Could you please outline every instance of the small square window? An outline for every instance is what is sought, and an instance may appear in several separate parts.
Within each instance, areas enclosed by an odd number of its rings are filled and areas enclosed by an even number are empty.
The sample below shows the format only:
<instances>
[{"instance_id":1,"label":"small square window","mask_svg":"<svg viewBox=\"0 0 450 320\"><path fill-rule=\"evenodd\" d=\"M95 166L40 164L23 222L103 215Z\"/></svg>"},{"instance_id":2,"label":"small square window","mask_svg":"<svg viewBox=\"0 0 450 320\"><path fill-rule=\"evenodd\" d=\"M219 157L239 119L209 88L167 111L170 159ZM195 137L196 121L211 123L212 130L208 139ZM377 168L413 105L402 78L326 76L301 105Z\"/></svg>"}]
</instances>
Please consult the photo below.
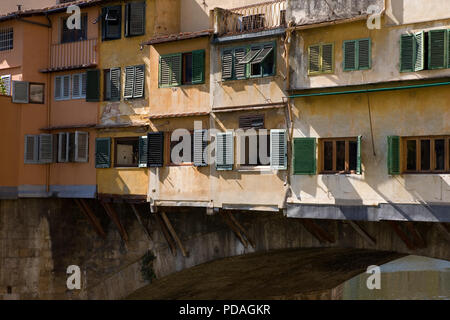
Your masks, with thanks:
<instances>
[{"instance_id":1,"label":"small square window","mask_svg":"<svg viewBox=\"0 0 450 320\"><path fill-rule=\"evenodd\" d=\"M129 138L115 138L115 167L138 167L139 159L139 137L133 137Z\"/></svg>"},{"instance_id":2,"label":"small square window","mask_svg":"<svg viewBox=\"0 0 450 320\"><path fill-rule=\"evenodd\" d=\"M44 100L45 94L44 95L45 86L44 84L32 83L30 83L29 88L29 94L30 94L29 98L29 102L31 103L40 104L44 104Z\"/></svg>"}]
</instances>

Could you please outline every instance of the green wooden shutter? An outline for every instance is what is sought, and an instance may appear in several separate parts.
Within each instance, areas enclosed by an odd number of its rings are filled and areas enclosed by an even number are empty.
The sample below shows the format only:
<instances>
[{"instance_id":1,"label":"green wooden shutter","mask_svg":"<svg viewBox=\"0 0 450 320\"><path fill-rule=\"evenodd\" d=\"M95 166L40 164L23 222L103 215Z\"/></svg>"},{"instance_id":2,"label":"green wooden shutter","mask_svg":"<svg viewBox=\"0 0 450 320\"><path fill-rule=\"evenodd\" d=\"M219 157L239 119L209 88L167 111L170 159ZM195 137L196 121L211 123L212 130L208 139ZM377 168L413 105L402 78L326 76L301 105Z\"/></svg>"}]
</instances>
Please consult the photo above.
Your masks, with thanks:
<instances>
[{"instance_id":1,"label":"green wooden shutter","mask_svg":"<svg viewBox=\"0 0 450 320\"><path fill-rule=\"evenodd\" d=\"M125 28L125 36L129 37L132 36L145 35L145 10L146 2L135 2L133 3L128 3L126 6L126 11L125 15L126 19Z\"/></svg>"},{"instance_id":2,"label":"green wooden shutter","mask_svg":"<svg viewBox=\"0 0 450 320\"><path fill-rule=\"evenodd\" d=\"M414 35L415 39L415 52L414 71L420 71L425 69L425 35L423 31L419 32Z\"/></svg>"},{"instance_id":3,"label":"green wooden shutter","mask_svg":"<svg viewBox=\"0 0 450 320\"><path fill-rule=\"evenodd\" d=\"M96 169L97 168L110 168L111 164L111 138L96 138L95 162Z\"/></svg>"},{"instance_id":4,"label":"green wooden shutter","mask_svg":"<svg viewBox=\"0 0 450 320\"><path fill-rule=\"evenodd\" d=\"M86 97L86 101L89 102L99 102L100 100L100 70L96 69L94 70L87 70L87 82Z\"/></svg>"},{"instance_id":5,"label":"green wooden shutter","mask_svg":"<svg viewBox=\"0 0 450 320\"><path fill-rule=\"evenodd\" d=\"M120 39L121 37L121 31L122 9L122 5L117 5L119 6L114 6L106 8L106 11L104 11L102 26L103 26L103 40L107 40Z\"/></svg>"},{"instance_id":6,"label":"green wooden shutter","mask_svg":"<svg viewBox=\"0 0 450 320\"><path fill-rule=\"evenodd\" d=\"M221 132L217 133L216 140L216 170L220 171L231 170L233 169L234 159L234 141L233 132Z\"/></svg>"},{"instance_id":7,"label":"green wooden shutter","mask_svg":"<svg viewBox=\"0 0 450 320\"><path fill-rule=\"evenodd\" d=\"M357 44L358 52L358 69L361 70L367 70L371 68L371 40L372 39L368 38L366 39L362 39L358 40Z\"/></svg>"},{"instance_id":8,"label":"green wooden shutter","mask_svg":"<svg viewBox=\"0 0 450 320\"><path fill-rule=\"evenodd\" d=\"M147 154L148 158L148 162L147 163L148 167L163 167L164 163L164 132L153 132L148 134L147 139L148 146L148 150Z\"/></svg>"},{"instance_id":9,"label":"green wooden shutter","mask_svg":"<svg viewBox=\"0 0 450 320\"><path fill-rule=\"evenodd\" d=\"M403 34L401 37L400 52L400 71L403 72L410 72L414 71L415 46L415 37L412 35L407 34Z\"/></svg>"},{"instance_id":10,"label":"green wooden shutter","mask_svg":"<svg viewBox=\"0 0 450 320\"><path fill-rule=\"evenodd\" d=\"M139 138L139 166L140 168L144 168L147 167L148 163L148 155L147 157L148 149L148 136L142 136L140 137Z\"/></svg>"},{"instance_id":11,"label":"green wooden shutter","mask_svg":"<svg viewBox=\"0 0 450 320\"><path fill-rule=\"evenodd\" d=\"M133 97L134 98L142 98L144 97L145 87L145 65L135 66L134 78Z\"/></svg>"},{"instance_id":12,"label":"green wooden shutter","mask_svg":"<svg viewBox=\"0 0 450 320\"><path fill-rule=\"evenodd\" d=\"M293 142L293 166L295 175L316 175L316 138L295 138Z\"/></svg>"},{"instance_id":13,"label":"green wooden shutter","mask_svg":"<svg viewBox=\"0 0 450 320\"><path fill-rule=\"evenodd\" d=\"M320 73L320 52L321 48L320 45L313 45L315 46L310 46L308 49L308 74L315 74Z\"/></svg>"},{"instance_id":14,"label":"green wooden shutter","mask_svg":"<svg viewBox=\"0 0 450 320\"><path fill-rule=\"evenodd\" d=\"M323 46L322 44L321 55L321 71L324 73L333 73L334 69L334 58L333 54L334 45L332 44L324 44Z\"/></svg>"},{"instance_id":15,"label":"green wooden shutter","mask_svg":"<svg viewBox=\"0 0 450 320\"><path fill-rule=\"evenodd\" d=\"M396 175L400 174L400 137L396 136L389 136L388 139L388 173L391 175Z\"/></svg>"},{"instance_id":16,"label":"green wooden shutter","mask_svg":"<svg viewBox=\"0 0 450 320\"><path fill-rule=\"evenodd\" d=\"M356 70L357 62L356 63L357 55L356 56L357 48L357 42L353 40L348 40L350 41L344 41L343 47L344 55L344 62L343 60L344 65L343 67L344 71L352 71Z\"/></svg>"},{"instance_id":17,"label":"green wooden shutter","mask_svg":"<svg viewBox=\"0 0 450 320\"><path fill-rule=\"evenodd\" d=\"M233 74L232 69L233 71L233 52L230 48L229 50L224 50L222 53L222 79L225 80L232 79Z\"/></svg>"},{"instance_id":18,"label":"green wooden shutter","mask_svg":"<svg viewBox=\"0 0 450 320\"><path fill-rule=\"evenodd\" d=\"M447 43L446 45L447 39L447 30L430 30L429 33L429 69L433 70L434 69L442 69L447 67L447 54L446 49Z\"/></svg>"},{"instance_id":19,"label":"green wooden shutter","mask_svg":"<svg viewBox=\"0 0 450 320\"><path fill-rule=\"evenodd\" d=\"M357 141L357 164L356 173L358 174L362 174L362 166L361 155L361 151L362 143L361 145L362 140L362 136L358 136Z\"/></svg>"},{"instance_id":20,"label":"green wooden shutter","mask_svg":"<svg viewBox=\"0 0 450 320\"><path fill-rule=\"evenodd\" d=\"M270 144L271 168L274 170L287 170L287 137L286 130L282 129L280 130L270 130Z\"/></svg>"},{"instance_id":21,"label":"green wooden shutter","mask_svg":"<svg viewBox=\"0 0 450 320\"><path fill-rule=\"evenodd\" d=\"M193 155L194 161L194 165L199 167L202 166L207 166L207 162L204 153L207 147L207 140L206 138L207 130L194 130L193 140L194 146Z\"/></svg>"},{"instance_id":22,"label":"green wooden shutter","mask_svg":"<svg viewBox=\"0 0 450 320\"><path fill-rule=\"evenodd\" d=\"M192 83L195 84L199 84L204 83L205 79L205 50L198 50L192 52Z\"/></svg>"}]
</instances>

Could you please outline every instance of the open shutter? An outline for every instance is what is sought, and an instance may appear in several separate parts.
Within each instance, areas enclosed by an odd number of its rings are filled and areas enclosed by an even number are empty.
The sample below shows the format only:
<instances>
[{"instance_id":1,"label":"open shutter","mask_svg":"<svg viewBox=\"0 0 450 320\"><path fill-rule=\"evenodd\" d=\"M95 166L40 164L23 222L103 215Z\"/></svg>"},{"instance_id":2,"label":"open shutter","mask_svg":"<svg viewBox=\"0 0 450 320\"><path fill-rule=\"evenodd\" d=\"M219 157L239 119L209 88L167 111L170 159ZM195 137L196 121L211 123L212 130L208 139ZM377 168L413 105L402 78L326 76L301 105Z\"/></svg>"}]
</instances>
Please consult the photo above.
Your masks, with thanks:
<instances>
[{"instance_id":1,"label":"open shutter","mask_svg":"<svg viewBox=\"0 0 450 320\"><path fill-rule=\"evenodd\" d=\"M241 59L239 60L237 60L237 64L245 64L249 63L262 51L261 47L251 47L247 54Z\"/></svg>"},{"instance_id":2,"label":"open shutter","mask_svg":"<svg viewBox=\"0 0 450 320\"><path fill-rule=\"evenodd\" d=\"M232 78L233 62L233 51L231 50L224 50L222 53L222 79L224 80L228 80Z\"/></svg>"},{"instance_id":3,"label":"open shutter","mask_svg":"<svg viewBox=\"0 0 450 320\"><path fill-rule=\"evenodd\" d=\"M135 69L133 66L129 66L125 68L125 80L124 93L124 97L125 99L129 99L133 98L133 92L135 73Z\"/></svg>"},{"instance_id":4,"label":"open shutter","mask_svg":"<svg viewBox=\"0 0 450 320\"><path fill-rule=\"evenodd\" d=\"M145 8L146 2L136 2L134 3L130 3L126 5L126 9L125 14L126 18L125 29L125 36L129 37L132 36L136 36L145 34Z\"/></svg>"},{"instance_id":5,"label":"open shutter","mask_svg":"<svg viewBox=\"0 0 450 320\"><path fill-rule=\"evenodd\" d=\"M107 93L109 93L109 98L110 101L120 101L121 85L121 69L119 68L111 68L109 74L110 80L109 89L108 87L109 91L107 89Z\"/></svg>"},{"instance_id":6,"label":"open shutter","mask_svg":"<svg viewBox=\"0 0 450 320\"><path fill-rule=\"evenodd\" d=\"M356 41L352 40L350 41L344 41L343 47L344 53L344 62L343 60L344 65L343 67L344 71L351 71L356 70L356 54L357 50L356 45Z\"/></svg>"},{"instance_id":7,"label":"open shutter","mask_svg":"<svg viewBox=\"0 0 450 320\"><path fill-rule=\"evenodd\" d=\"M96 141L96 163L95 161L96 168L110 168L111 164L111 138L97 138Z\"/></svg>"},{"instance_id":8,"label":"open shutter","mask_svg":"<svg viewBox=\"0 0 450 320\"><path fill-rule=\"evenodd\" d=\"M400 137L396 136L388 136L388 173L391 175L396 175L400 174Z\"/></svg>"},{"instance_id":9,"label":"open shutter","mask_svg":"<svg viewBox=\"0 0 450 320\"><path fill-rule=\"evenodd\" d=\"M420 71L425 69L425 35L423 31L418 33L414 34L415 40L415 44L414 71Z\"/></svg>"},{"instance_id":10,"label":"open shutter","mask_svg":"<svg viewBox=\"0 0 450 320\"><path fill-rule=\"evenodd\" d=\"M53 135L51 134L40 134L39 137L39 162L44 164L46 163L50 163L54 162L54 144Z\"/></svg>"},{"instance_id":11,"label":"open shutter","mask_svg":"<svg viewBox=\"0 0 450 320\"><path fill-rule=\"evenodd\" d=\"M37 135L25 135L24 156L24 163L27 164L34 164L38 163L39 159L38 160L39 150L39 136Z\"/></svg>"},{"instance_id":12,"label":"open shutter","mask_svg":"<svg viewBox=\"0 0 450 320\"><path fill-rule=\"evenodd\" d=\"M193 149L194 156L193 154L194 160L194 165L198 167L203 166L207 166L207 162L204 153L207 147L207 130L194 130L194 151Z\"/></svg>"},{"instance_id":13,"label":"open shutter","mask_svg":"<svg viewBox=\"0 0 450 320\"><path fill-rule=\"evenodd\" d=\"M412 35L407 34L403 34L401 37L401 49L400 56L401 60L400 65L400 71L403 72L410 72L414 71L415 46L415 37Z\"/></svg>"},{"instance_id":14,"label":"open shutter","mask_svg":"<svg viewBox=\"0 0 450 320\"><path fill-rule=\"evenodd\" d=\"M450 68L450 28L447 33L447 57L448 63L447 68Z\"/></svg>"},{"instance_id":15,"label":"open shutter","mask_svg":"<svg viewBox=\"0 0 450 320\"><path fill-rule=\"evenodd\" d=\"M264 45L263 49L260 52L251 62L251 64L256 64L264 62L264 61L274 49L274 46L270 44L271 45Z\"/></svg>"},{"instance_id":16,"label":"open shutter","mask_svg":"<svg viewBox=\"0 0 450 320\"><path fill-rule=\"evenodd\" d=\"M89 134L86 132L75 132L75 162L88 162L89 137Z\"/></svg>"},{"instance_id":17,"label":"open shutter","mask_svg":"<svg viewBox=\"0 0 450 320\"><path fill-rule=\"evenodd\" d=\"M25 104L29 103L29 83L24 81L13 81L13 85L12 102L14 103L18 103Z\"/></svg>"},{"instance_id":18,"label":"open shutter","mask_svg":"<svg viewBox=\"0 0 450 320\"><path fill-rule=\"evenodd\" d=\"M54 95L54 99L56 100L60 100L62 96L62 78L60 76L56 76L55 79Z\"/></svg>"},{"instance_id":19,"label":"open shutter","mask_svg":"<svg viewBox=\"0 0 450 320\"><path fill-rule=\"evenodd\" d=\"M133 98L142 98L144 97L145 79L145 65L135 66L135 75L133 93Z\"/></svg>"},{"instance_id":20,"label":"open shutter","mask_svg":"<svg viewBox=\"0 0 450 320\"><path fill-rule=\"evenodd\" d=\"M61 163L65 163L69 162L69 133L58 133L58 162Z\"/></svg>"},{"instance_id":21,"label":"open shutter","mask_svg":"<svg viewBox=\"0 0 450 320\"><path fill-rule=\"evenodd\" d=\"M295 175L316 175L316 138L295 138L293 142L293 166Z\"/></svg>"},{"instance_id":22,"label":"open shutter","mask_svg":"<svg viewBox=\"0 0 450 320\"><path fill-rule=\"evenodd\" d=\"M192 64L193 62L192 71L192 83L195 84L200 84L205 82L205 50L198 50L192 52Z\"/></svg>"},{"instance_id":23,"label":"open shutter","mask_svg":"<svg viewBox=\"0 0 450 320\"><path fill-rule=\"evenodd\" d=\"M103 33L104 35L103 39L121 39L121 31L122 9L122 5L115 6L106 8L106 14L104 17L105 23L103 24L105 28Z\"/></svg>"},{"instance_id":24,"label":"open shutter","mask_svg":"<svg viewBox=\"0 0 450 320\"><path fill-rule=\"evenodd\" d=\"M358 136L357 141L357 162L356 173L358 174L362 174L362 167L361 154L361 150L362 136Z\"/></svg>"},{"instance_id":25,"label":"open shutter","mask_svg":"<svg viewBox=\"0 0 450 320\"><path fill-rule=\"evenodd\" d=\"M96 69L92 70L87 70L87 76L86 74L87 79L86 92L86 101L89 102L99 102L100 100L100 70Z\"/></svg>"},{"instance_id":26,"label":"open shutter","mask_svg":"<svg viewBox=\"0 0 450 320\"><path fill-rule=\"evenodd\" d=\"M87 75L86 73L82 73L81 76L81 98L86 98L87 82Z\"/></svg>"},{"instance_id":27,"label":"open shutter","mask_svg":"<svg viewBox=\"0 0 450 320\"><path fill-rule=\"evenodd\" d=\"M9 96L11 95L11 75L4 75L6 76L1 76L0 79L1 79L5 90L5 94Z\"/></svg>"},{"instance_id":28,"label":"open shutter","mask_svg":"<svg viewBox=\"0 0 450 320\"><path fill-rule=\"evenodd\" d=\"M164 163L164 132L153 132L148 134L148 153L147 151L148 159L148 167L163 167Z\"/></svg>"},{"instance_id":29,"label":"open shutter","mask_svg":"<svg viewBox=\"0 0 450 320\"><path fill-rule=\"evenodd\" d=\"M367 39L362 39L357 42L358 44L358 69L361 70L367 70L371 68L371 39L369 38Z\"/></svg>"},{"instance_id":30,"label":"open shutter","mask_svg":"<svg viewBox=\"0 0 450 320\"><path fill-rule=\"evenodd\" d=\"M173 86L177 86L181 84L182 64L182 55L180 54L174 54L171 59L170 78L170 85Z\"/></svg>"},{"instance_id":31,"label":"open shutter","mask_svg":"<svg viewBox=\"0 0 450 320\"><path fill-rule=\"evenodd\" d=\"M286 130L270 130L271 156L271 168L274 170L287 170L287 139Z\"/></svg>"},{"instance_id":32,"label":"open shutter","mask_svg":"<svg viewBox=\"0 0 450 320\"><path fill-rule=\"evenodd\" d=\"M334 63L333 50L333 44L324 44L323 46L322 44L321 61L321 71L324 73L332 73L334 70L333 61Z\"/></svg>"},{"instance_id":33,"label":"open shutter","mask_svg":"<svg viewBox=\"0 0 450 320\"><path fill-rule=\"evenodd\" d=\"M239 62L243 59L246 54L246 49L244 48L238 48L234 50L234 64L235 78L238 79L245 79L247 76L246 72L247 68L247 64L239 64Z\"/></svg>"},{"instance_id":34,"label":"open shutter","mask_svg":"<svg viewBox=\"0 0 450 320\"><path fill-rule=\"evenodd\" d=\"M223 132L217 133L216 140L216 168L218 171L227 170L232 170L234 162L234 145L233 132Z\"/></svg>"},{"instance_id":35,"label":"open shutter","mask_svg":"<svg viewBox=\"0 0 450 320\"><path fill-rule=\"evenodd\" d=\"M68 162L75 162L75 133L71 132L72 133L67 133L68 137L67 136L68 142L67 140L68 152Z\"/></svg>"},{"instance_id":36,"label":"open shutter","mask_svg":"<svg viewBox=\"0 0 450 320\"><path fill-rule=\"evenodd\" d=\"M171 60L171 56L160 56L159 71L159 87L166 87L170 85L170 72Z\"/></svg>"},{"instance_id":37,"label":"open shutter","mask_svg":"<svg viewBox=\"0 0 450 320\"><path fill-rule=\"evenodd\" d=\"M429 69L433 70L434 69L442 69L447 67L447 57L446 48L447 34L447 30L430 30L429 33Z\"/></svg>"},{"instance_id":38,"label":"open shutter","mask_svg":"<svg viewBox=\"0 0 450 320\"><path fill-rule=\"evenodd\" d=\"M315 46L310 46L308 49L308 73L311 74L315 74L320 72L320 45L313 45Z\"/></svg>"},{"instance_id":39,"label":"open shutter","mask_svg":"<svg viewBox=\"0 0 450 320\"><path fill-rule=\"evenodd\" d=\"M73 74L72 77L72 97L73 99L77 99L81 97L81 74Z\"/></svg>"},{"instance_id":40,"label":"open shutter","mask_svg":"<svg viewBox=\"0 0 450 320\"><path fill-rule=\"evenodd\" d=\"M139 137L139 166L140 168L144 168L147 167L148 163L148 155L147 157L148 149L148 137L146 136L143 136Z\"/></svg>"},{"instance_id":41,"label":"open shutter","mask_svg":"<svg viewBox=\"0 0 450 320\"><path fill-rule=\"evenodd\" d=\"M63 82L62 91L62 99L67 100L71 98L71 76L69 75L64 75L66 76L62 76L62 84Z\"/></svg>"}]
</instances>

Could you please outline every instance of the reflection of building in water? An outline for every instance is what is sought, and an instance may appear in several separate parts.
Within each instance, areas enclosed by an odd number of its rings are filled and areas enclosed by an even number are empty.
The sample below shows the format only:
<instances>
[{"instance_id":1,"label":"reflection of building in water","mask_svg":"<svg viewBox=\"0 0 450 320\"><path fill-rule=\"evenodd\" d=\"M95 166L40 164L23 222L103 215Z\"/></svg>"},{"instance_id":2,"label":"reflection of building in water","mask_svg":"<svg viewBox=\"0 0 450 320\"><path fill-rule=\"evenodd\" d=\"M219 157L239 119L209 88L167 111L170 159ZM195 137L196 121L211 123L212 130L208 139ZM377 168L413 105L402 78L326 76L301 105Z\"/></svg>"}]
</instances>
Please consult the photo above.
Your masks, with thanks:
<instances>
[{"instance_id":1,"label":"reflection of building in water","mask_svg":"<svg viewBox=\"0 0 450 320\"><path fill-rule=\"evenodd\" d=\"M447 300L450 299L450 262L446 261L415 256L409 256L391 262L381 266L381 290L369 290L366 284L369 274L362 274L346 282L343 286L343 299L367 300L372 299L443 299Z\"/></svg>"}]
</instances>

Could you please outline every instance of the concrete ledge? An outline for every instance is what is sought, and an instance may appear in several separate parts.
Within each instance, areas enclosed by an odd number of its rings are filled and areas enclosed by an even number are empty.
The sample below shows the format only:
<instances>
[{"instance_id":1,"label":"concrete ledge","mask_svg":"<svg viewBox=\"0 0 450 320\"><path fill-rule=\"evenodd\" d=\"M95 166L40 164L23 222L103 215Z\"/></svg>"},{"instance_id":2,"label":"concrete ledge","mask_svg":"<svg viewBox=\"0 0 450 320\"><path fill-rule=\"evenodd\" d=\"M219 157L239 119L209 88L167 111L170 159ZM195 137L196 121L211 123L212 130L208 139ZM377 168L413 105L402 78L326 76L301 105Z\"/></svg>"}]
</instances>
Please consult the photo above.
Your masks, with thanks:
<instances>
[{"instance_id":1,"label":"concrete ledge","mask_svg":"<svg viewBox=\"0 0 450 320\"><path fill-rule=\"evenodd\" d=\"M97 189L96 185L50 185L50 191L51 197L64 198L96 198Z\"/></svg>"},{"instance_id":2,"label":"concrete ledge","mask_svg":"<svg viewBox=\"0 0 450 320\"><path fill-rule=\"evenodd\" d=\"M16 199L18 198L18 188L16 187L14 187L0 186L0 200L3 199L3 200Z\"/></svg>"},{"instance_id":3,"label":"concrete ledge","mask_svg":"<svg viewBox=\"0 0 450 320\"><path fill-rule=\"evenodd\" d=\"M65 186L59 185L51 185L48 193L45 185L22 185L15 189L14 191L13 188L9 189L0 188L0 199L34 198L52 198L50 197L59 198L95 198L97 190L96 185L69 185Z\"/></svg>"},{"instance_id":4,"label":"concrete ledge","mask_svg":"<svg viewBox=\"0 0 450 320\"><path fill-rule=\"evenodd\" d=\"M443 222L450 222L450 204L381 204L375 207L358 205L360 206L318 205L287 204L287 218L294 218L318 219L341 220L372 221L392 220L397 221Z\"/></svg>"}]
</instances>

